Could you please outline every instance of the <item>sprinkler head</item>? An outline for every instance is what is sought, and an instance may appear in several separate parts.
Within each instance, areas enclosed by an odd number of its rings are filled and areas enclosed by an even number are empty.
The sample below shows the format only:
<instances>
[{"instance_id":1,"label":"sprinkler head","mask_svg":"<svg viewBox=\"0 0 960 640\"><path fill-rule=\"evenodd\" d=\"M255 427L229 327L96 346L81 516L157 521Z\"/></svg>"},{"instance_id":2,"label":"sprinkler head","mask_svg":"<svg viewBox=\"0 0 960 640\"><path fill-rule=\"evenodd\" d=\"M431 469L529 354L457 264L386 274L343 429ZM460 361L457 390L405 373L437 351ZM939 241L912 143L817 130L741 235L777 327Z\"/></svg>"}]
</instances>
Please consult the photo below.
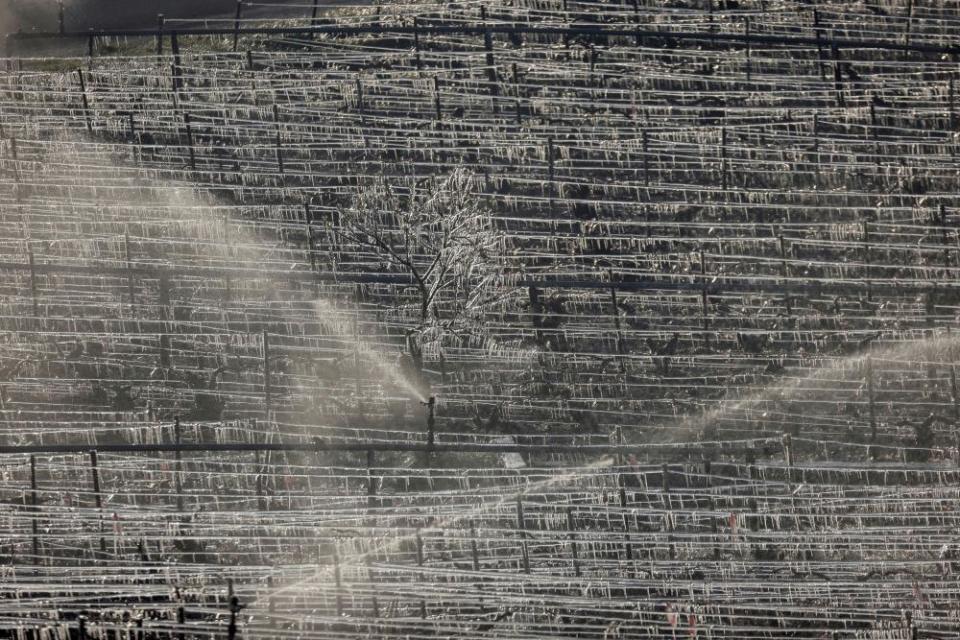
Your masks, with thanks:
<instances>
[{"instance_id":1,"label":"sprinkler head","mask_svg":"<svg viewBox=\"0 0 960 640\"><path fill-rule=\"evenodd\" d=\"M435 402L436 402L435 396L431 396L428 400L419 402L421 405L431 407L431 408L435 406Z\"/></svg>"}]
</instances>

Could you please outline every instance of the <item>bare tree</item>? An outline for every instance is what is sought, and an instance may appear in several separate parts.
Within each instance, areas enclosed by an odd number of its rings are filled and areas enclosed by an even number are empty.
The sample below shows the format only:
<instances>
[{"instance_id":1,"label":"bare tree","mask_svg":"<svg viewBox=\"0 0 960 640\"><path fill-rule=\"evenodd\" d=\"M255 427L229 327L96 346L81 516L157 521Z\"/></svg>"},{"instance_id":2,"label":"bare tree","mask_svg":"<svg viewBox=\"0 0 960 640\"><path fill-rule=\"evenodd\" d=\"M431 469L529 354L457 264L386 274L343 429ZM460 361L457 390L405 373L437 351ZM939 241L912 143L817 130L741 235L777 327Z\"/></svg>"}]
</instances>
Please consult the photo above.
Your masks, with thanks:
<instances>
[{"instance_id":1,"label":"bare tree","mask_svg":"<svg viewBox=\"0 0 960 640\"><path fill-rule=\"evenodd\" d=\"M467 312L481 307L496 276L496 254L500 238L492 226L490 214L475 195L476 178L469 172L459 167L440 180L418 183L402 178L395 181L382 177L358 190L349 206L340 209L336 233L346 240L376 252L388 263L410 275L418 293L417 329L422 335L430 330L435 335L449 329Z\"/></svg>"}]
</instances>

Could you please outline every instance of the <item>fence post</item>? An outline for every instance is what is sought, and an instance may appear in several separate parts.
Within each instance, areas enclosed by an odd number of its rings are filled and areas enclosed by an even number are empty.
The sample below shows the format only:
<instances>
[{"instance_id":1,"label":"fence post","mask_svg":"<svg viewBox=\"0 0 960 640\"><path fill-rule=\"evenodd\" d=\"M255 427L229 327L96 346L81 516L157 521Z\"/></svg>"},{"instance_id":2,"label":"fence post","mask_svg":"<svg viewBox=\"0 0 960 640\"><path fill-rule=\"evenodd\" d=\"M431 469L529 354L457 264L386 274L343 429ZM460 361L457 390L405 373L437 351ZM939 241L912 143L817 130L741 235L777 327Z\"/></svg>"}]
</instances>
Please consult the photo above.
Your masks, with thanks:
<instances>
[{"instance_id":1,"label":"fence post","mask_svg":"<svg viewBox=\"0 0 960 640\"><path fill-rule=\"evenodd\" d=\"M814 174L814 186L815 190L819 190L820 186L820 164L819 141L819 116L816 111L813 115L813 119L812 124L813 132Z\"/></svg>"},{"instance_id":2,"label":"fence post","mask_svg":"<svg viewBox=\"0 0 960 640\"><path fill-rule=\"evenodd\" d=\"M229 598L229 612L230 614L227 631L227 636L228 640L236 640L237 630L237 616L243 607L239 603L239 598L235 595L231 594Z\"/></svg>"},{"instance_id":3,"label":"fence post","mask_svg":"<svg viewBox=\"0 0 960 640\"><path fill-rule=\"evenodd\" d=\"M751 82L751 51L750 34L751 26L750 17L746 15L745 20L744 27L746 54L746 81Z\"/></svg>"},{"instance_id":4,"label":"fence post","mask_svg":"<svg viewBox=\"0 0 960 640\"><path fill-rule=\"evenodd\" d=\"M518 67L515 62L511 64L512 79L514 87L515 101L515 109L516 123L518 126L522 124L522 116L521 89L519 79Z\"/></svg>"},{"instance_id":5,"label":"fence post","mask_svg":"<svg viewBox=\"0 0 960 640\"><path fill-rule=\"evenodd\" d=\"M499 95L498 80L498 75L496 69L492 38L492 33L486 23L487 16L485 6L481 6L480 10L481 14L481 19L484 23L484 47L486 52L485 57L486 62L489 86L489 92L492 99L493 111L494 114L498 113L498 106L495 98Z\"/></svg>"},{"instance_id":6,"label":"fence post","mask_svg":"<svg viewBox=\"0 0 960 640\"><path fill-rule=\"evenodd\" d=\"M336 614L339 619L343 614L342 580L342 569L340 559L339 542L335 542L334 547L334 575L336 592L335 599L335 604Z\"/></svg>"},{"instance_id":7,"label":"fence post","mask_svg":"<svg viewBox=\"0 0 960 640\"><path fill-rule=\"evenodd\" d=\"M178 513L183 513L184 507L182 480L182 452L177 448L174 453L175 460L174 467L176 500ZM182 440L182 432L181 430L180 415L174 417L174 443L176 447L180 447Z\"/></svg>"},{"instance_id":8,"label":"fence post","mask_svg":"<svg viewBox=\"0 0 960 640\"><path fill-rule=\"evenodd\" d=\"M271 373L270 366L270 345L268 332L264 329L262 332L262 356L263 378L263 387L265 407L265 418L269 421L272 402L272 393L270 377Z\"/></svg>"},{"instance_id":9,"label":"fence post","mask_svg":"<svg viewBox=\"0 0 960 640\"><path fill-rule=\"evenodd\" d=\"M642 130L642 143L643 165L644 185L649 187L650 183L649 158L649 138L647 130Z\"/></svg>"},{"instance_id":10,"label":"fence post","mask_svg":"<svg viewBox=\"0 0 960 640\"><path fill-rule=\"evenodd\" d=\"M542 305L540 301L540 291L535 287L531 285L528 289L528 295L531 312L531 322L535 331L535 337L537 344L543 345L542 316Z\"/></svg>"},{"instance_id":11,"label":"fence post","mask_svg":"<svg viewBox=\"0 0 960 640\"><path fill-rule=\"evenodd\" d=\"M877 423L875 409L875 403L874 382L872 356L866 356L866 377L868 396L869 419L871 432L870 439L871 445L876 443L877 435Z\"/></svg>"},{"instance_id":12,"label":"fence post","mask_svg":"<svg viewBox=\"0 0 960 640\"><path fill-rule=\"evenodd\" d=\"M282 143L281 126L279 108L277 104L273 104L273 113L275 128L275 136L276 160L279 173L282 175L284 174L284 163L282 151Z\"/></svg>"},{"instance_id":13,"label":"fence post","mask_svg":"<svg viewBox=\"0 0 960 640\"><path fill-rule=\"evenodd\" d=\"M553 200L557 194L557 190L555 182L555 158L554 141L552 136L548 136L547 143L548 181L548 192L550 199L551 210L553 206Z\"/></svg>"},{"instance_id":14,"label":"fence post","mask_svg":"<svg viewBox=\"0 0 960 640\"><path fill-rule=\"evenodd\" d=\"M729 183L728 176L728 162L727 139L727 131L725 126L721 126L720 156L721 164L721 190L726 191Z\"/></svg>"},{"instance_id":15,"label":"fence post","mask_svg":"<svg viewBox=\"0 0 960 640\"><path fill-rule=\"evenodd\" d=\"M37 291L37 278L34 254L28 242L27 247L30 275L30 284L32 303L32 308L34 317L39 317L39 309Z\"/></svg>"},{"instance_id":16,"label":"fence post","mask_svg":"<svg viewBox=\"0 0 960 640\"><path fill-rule=\"evenodd\" d=\"M191 119L189 113L184 112L182 115L185 127L185 133L187 140L188 152L191 171L196 171L196 159Z\"/></svg>"},{"instance_id":17,"label":"fence post","mask_svg":"<svg viewBox=\"0 0 960 640\"><path fill-rule=\"evenodd\" d=\"M30 455L29 461L30 465L31 507L31 522L32 544L32 563L35 565L39 564L40 559L39 554L38 524L37 520L39 515L37 488L36 459L34 455Z\"/></svg>"},{"instance_id":18,"label":"fence post","mask_svg":"<svg viewBox=\"0 0 960 640\"><path fill-rule=\"evenodd\" d=\"M818 64L821 80L825 82L826 80L826 76L822 38L823 35L820 27L819 12L815 7L813 10L813 18L816 42L817 42L818 60Z\"/></svg>"},{"instance_id":19,"label":"fence post","mask_svg":"<svg viewBox=\"0 0 960 640\"><path fill-rule=\"evenodd\" d=\"M628 505L626 491L622 477L622 473L618 474L620 508L623 509L622 520L624 528L624 545L625 559L629 562L633 560L631 539L629 522L629 518L627 512Z\"/></svg>"},{"instance_id":20,"label":"fence post","mask_svg":"<svg viewBox=\"0 0 960 640\"><path fill-rule=\"evenodd\" d=\"M575 520L573 514L573 508L568 506L566 510L572 561L573 561L574 572L576 577L581 577L581 570L579 560L579 550L576 535Z\"/></svg>"},{"instance_id":21,"label":"fence post","mask_svg":"<svg viewBox=\"0 0 960 640\"><path fill-rule=\"evenodd\" d=\"M948 82L948 97L949 119L949 127L952 132L956 129L956 121L955 94L955 88L954 79L951 77Z\"/></svg>"},{"instance_id":22,"label":"fence post","mask_svg":"<svg viewBox=\"0 0 960 640\"><path fill-rule=\"evenodd\" d=\"M525 517L523 508L522 495L518 495L517 500L516 515L518 534L521 541L521 556L523 570L525 574L530 574L530 567L529 554L527 542Z\"/></svg>"},{"instance_id":23,"label":"fence post","mask_svg":"<svg viewBox=\"0 0 960 640\"><path fill-rule=\"evenodd\" d=\"M625 364L622 357L625 353L624 341L619 314L619 307L616 287L614 285L613 279L614 275L612 270L608 270L611 282L610 292L612 309L612 314L616 334L616 347L618 355L621 356L620 361L621 370L623 371Z\"/></svg>"},{"instance_id":24,"label":"fence post","mask_svg":"<svg viewBox=\"0 0 960 640\"><path fill-rule=\"evenodd\" d=\"M132 265L132 258L130 244L129 232L125 231L124 240L125 260L128 274L127 278L128 288L128 292L131 306L136 305L135 290L135 283Z\"/></svg>"},{"instance_id":25,"label":"fence post","mask_svg":"<svg viewBox=\"0 0 960 640\"><path fill-rule=\"evenodd\" d=\"M904 39L904 46L903 55L904 59L907 59L909 55L909 48L911 43L912 27L914 12L914 0L907 0L907 12Z\"/></svg>"},{"instance_id":26,"label":"fence post","mask_svg":"<svg viewBox=\"0 0 960 640\"><path fill-rule=\"evenodd\" d=\"M243 0L237 0L234 27L232 51L236 52L238 47L239 31L240 31L243 5Z\"/></svg>"},{"instance_id":27,"label":"fence post","mask_svg":"<svg viewBox=\"0 0 960 640\"><path fill-rule=\"evenodd\" d=\"M787 281L790 276L790 270L787 261L787 253L786 240L781 233L778 237L778 241L781 265L780 266L781 276L783 280L784 295L786 312L788 317L792 316L792 299L787 286Z\"/></svg>"},{"instance_id":28,"label":"fence post","mask_svg":"<svg viewBox=\"0 0 960 640\"><path fill-rule=\"evenodd\" d=\"M865 277L867 288L867 300L872 300L872 288L870 279L872 274L871 255L870 232L868 221L862 221L862 257L864 264Z\"/></svg>"},{"instance_id":29,"label":"fence post","mask_svg":"<svg viewBox=\"0 0 960 640\"><path fill-rule=\"evenodd\" d=\"M368 449L366 453L367 477L367 505L368 511L372 511L376 507L377 493L377 478L374 473L375 453L374 449Z\"/></svg>"},{"instance_id":30,"label":"fence post","mask_svg":"<svg viewBox=\"0 0 960 640\"><path fill-rule=\"evenodd\" d=\"M421 534L420 528L418 527L415 534L417 567L423 568L424 564L424 543ZM425 599L420 599L420 609L421 619L426 619L427 615L426 604ZM417 575L422 583L424 579L423 572Z\"/></svg>"},{"instance_id":31,"label":"fence post","mask_svg":"<svg viewBox=\"0 0 960 640\"><path fill-rule=\"evenodd\" d=\"M103 533L102 512L102 501L98 463L97 451L93 448L89 453L92 487L95 503L95 507L98 512L98 526L100 533L99 545L101 554L106 554L106 544L105 539L102 534Z\"/></svg>"},{"instance_id":32,"label":"fence post","mask_svg":"<svg viewBox=\"0 0 960 640\"><path fill-rule=\"evenodd\" d=\"M413 37L414 41L415 63L416 68L418 71L422 70L422 64L420 47L419 26L418 18L414 15L413 20Z\"/></svg>"},{"instance_id":33,"label":"fence post","mask_svg":"<svg viewBox=\"0 0 960 640\"><path fill-rule=\"evenodd\" d=\"M700 262L700 271L702 287L701 292L701 306L702 326L704 337L704 341L705 345L709 345L710 338L709 333L710 326L709 317L709 305L708 288L706 276L706 256L702 247L699 252Z\"/></svg>"},{"instance_id":34,"label":"fence post","mask_svg":"<svg viewBox=\"0 0 960 640\"><path fill-rule=\"evenodd\" d=\"M157 15L157 24L156 47L156 55L161 56L163 52L164 28L165 19L162 13Z\"/></svg>"},{"instance_id":35,"label":"fence post","mask_svg":"<svg viewBox=\"0 0 960 640\"><path fill-rule=\"evenodd\" d=\"M831 53L834 64L834 85L836 96L836 102L838 107L845 108L845 101L843 93L843 86L841 65L840 58L840 50L836 43L831 43Z\"/></svg>"},{"instance_id":36,"label":"fence post","mask_svg":"<svg viewBox=\"0 0 960 640\"><path fill-rule=\"evenodd\" d=\"M470 532L470 540L472 563L473 571L480 571L479 559L479 555L477 541L477 534L475 525L471 523Z\"/></svg>"},{"instance_id":37,"label":"fence post","mask_svg":"<svg viewBox=\"0 0 960 640\"><path fill-rule=\"evenodd\" d=\"M90 116L89 102L86 89L86 84L83 70L79 68L76 71L78 76L80 88L82 103L83 114L88 132L92 132L92 124Z\"/></svg>"},{"instance_id":38,"label":"fence post","mask_svg":"<svg viewBox=\"0 0 960 640\"><path fill-rule=\"evenodd\" d=\"M438 122L442 120L442 107L440 93L440 83L438 77L434 75L433 80L434 101L435 111L435 117Z\"/></svg>"}]
</instances>

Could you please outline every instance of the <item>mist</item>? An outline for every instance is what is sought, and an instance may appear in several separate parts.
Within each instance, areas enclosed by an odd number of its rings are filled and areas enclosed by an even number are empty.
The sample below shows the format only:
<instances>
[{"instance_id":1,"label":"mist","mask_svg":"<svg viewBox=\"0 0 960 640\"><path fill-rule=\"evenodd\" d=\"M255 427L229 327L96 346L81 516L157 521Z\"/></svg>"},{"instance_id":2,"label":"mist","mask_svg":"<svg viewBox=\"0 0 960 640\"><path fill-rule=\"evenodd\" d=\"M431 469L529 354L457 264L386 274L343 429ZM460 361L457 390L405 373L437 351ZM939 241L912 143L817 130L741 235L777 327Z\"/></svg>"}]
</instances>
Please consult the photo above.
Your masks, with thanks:
<instances>
[{"instance_id":1,"label":"mist","mask_svg":"<svg viewBox=\"0 0 960 640\"><path fill-rule=\"evenodd\" d=\"M65 28L71 31L85 31L91 28L117 29L124 28L145 28L155 26L158 14L163 14L169 19L184 18L233 17L236 7L236 0L204 0L198 3L192 0L155 0L148 2L132 2L128 0L64 0ZM58 29L58 0L0 0L0 34L17 31L54 30ZM251 15L280 15L294 10L282 7L269 7L247 12ZM263 4L283 4L282 0L266 0Z\"/></svg>"}]
</instances>

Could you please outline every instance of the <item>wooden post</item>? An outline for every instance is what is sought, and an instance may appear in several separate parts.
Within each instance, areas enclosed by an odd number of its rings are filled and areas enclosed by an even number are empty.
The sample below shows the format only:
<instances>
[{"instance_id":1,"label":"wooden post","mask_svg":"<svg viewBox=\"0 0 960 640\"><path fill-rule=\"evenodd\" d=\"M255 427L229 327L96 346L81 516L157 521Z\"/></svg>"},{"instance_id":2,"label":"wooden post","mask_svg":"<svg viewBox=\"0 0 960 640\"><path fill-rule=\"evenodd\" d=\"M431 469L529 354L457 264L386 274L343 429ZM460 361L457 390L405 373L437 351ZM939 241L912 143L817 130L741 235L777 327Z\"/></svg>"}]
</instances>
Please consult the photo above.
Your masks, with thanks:
<instances>
[{"instance_id":1,"label":"wooden post","mask_svg":"<svg viewBox=\"0 0 960 640\"><path fill-rule=\"evenodd\" d=\"M275 128L275 138L276 160L279 173L282 175L284 174L284 163L282 151L282 141L280 117L278 104L273 104L273 113Z\"/></svg>"},{"instance_id":2,"label":"wooden post","mask_svg":"<svg viewBox=\"0 0 960 640\"><path fill-rule=\"evenodd\" d=\"M360 115L361 122L361 126L365 126L365 110L363 89L360 75L358 74L355 79L355 84L357 104L357 108Z\"/></svg>"},{"instance_id":3,"label":"wooden post","mask_svg":"<svg viewBox=\"0 0 960 640\"><path fill-rule=\"evenodd\" d=\"M822 82L826 80L826 75L824 55L822 42L823 33L820 27L820 23L818 10L814 7L813 12L813 17L818 56L818 65Z\"/></svg>"},{"instance_id":4,"label":"wooden post","mask_svg":"<svg viewBox=\"0 0 960 640\"><path fill-rule=\"evenodd\" d=\"M547 140L548 181L548 193L551 200L551 211L553 206L553 200L557 195L557 190L555 180L555 160L554 141L552 136L549 136Z\"/></svg>"},{"instance_id":5,"label":"wooden post","mask_svg":"<svg viewBox=\"0 0 960 640\"><path fill-rule=\"evenodd\" d=\"M632 547L630 531L629 518L626 511L628 507L626 489L623 483L622 474L618 474L619 492L619 496L620 506L624 511L622 515L622 520L624 528L624 539L623 548L624 546L625 559L629 562L633 560Z\"/></svg>"},{"instance_id":6,"label":"wooden post","mask_svg":"<svg viewBox=\"0 0 960 640\"><path fill-rule=\"evenodd\" d=\"M711 534L713 538L713 559L716 561L720 560L721 552L718 540L719 529L717 516L715 515L717 510L714 496L709 496L710 504L710 509L714 514L710 517Z\"/></svg>"},{"instance_id":7,"label":"wooden post","mask_svg":"<svg viewBox=\"0 0 960 640\"><path fill-rule=\"evenodd\" d=\"M182 596L180 596L178 605L176 609L176 621L178 629L177 640L186 640L186 635L184 630L185 626L185 609L182 603Z\"/></svg>"},{"instance_id":8,"label":"wooden post","mask_svg":"<svg viewBox=\"0 0 960 640\"><path fill-rule=\"evenodd\" d=\"M39 517L37 486L36 459L34 455L30 455L29 461L30 465L31 509L32 563L36 566L40 561L39 550L38 527L38 515Z\"/></svg>"},{"instance_id":9,"label":"wooden post","mask_svg":"<svg viewBox=\"0 0 960 640\"><path fill-rule=\"evenodd\" d=\"M875 444L877 436L877 424L875 408L874 378L873 373L872 356L866 356L866 378L868 394L868 402L870 429L871 427L870 443Z\"/></svg>"},{"instance_id":10,"label":"wooden post","mask_svg":"<svg viewBox=\"0 0 960 640\"><path fill-rule=\"evenodd\" d=\"M254 461L256 474L255 477L255 491L257 499L258 511L266 511L268 506L266 501L263 484L263 474L265 470L264 465L261 461L261 455L260 451L255 451Z\"/></svg>"},{"instance_id":11,"label":"wooden post","mask_svg":"<svg viewBox=\"0 0 960 640\"><path fill-rule=\"evenodd\" d=\"M540 302L540 294L538 289L531 285L528 289L528 294L531 312L531 322L535 331L535 338L538 344L543 344L542 317L542 305Z\"/></svg>"},{"instance_id":12,"label":"wooden post","mask_svg":"<svg viewBox=\"0 0 960 640\"><path fill-rule=\"evenodd\" d=\"M420 530L418 527L415 534L417 566L421 568L424 566L424 545ZM421 619L426 619L427 615L425 599L420 599L420 607ZM424 579L423 573L419 573L419 578L422 582Z\"/></svg>"},{"instance_id":13,"label":"wooden post","mask_svg":"<svg viewBox=\"0 0 960 640\"><path fill-rule=\"evenodd\" d=\"M949 119L949 127L951 131L956 130L956 124L957 120L956 116L955 99L955 86L953 78L951 77L948 82L948 97Z\"/></svg>"},{"instance_id":14,"label":"wooden post","mask_svg":"<svg viewBox=\"0 0 960 640\"><path fill-rule=\"evenodd\" d=\"M86 88L86 84L83 70L79 68L76 71L78 76L82 102L82 109L88 132L92 132L92 124L90 114L89 103Z\"/></svg>"},{"instance_id":15,"label":"wooden post","mask_svg":"<svg viewBox=\"0 0 960 640\"><path fill-rule=\"evenodd\" d=\"M843 93L843 89L842 72L840 58L840 49L834 42L831 46L831 52L834 64L834 85L836 96L836 102L838 107L845 108L845 101Z\"/></svg>"},{"instance_id":16,"label":"wooden post","mask_svg":"<svg viewBox=\"0 0 960 640\"><path fill-rule=\"evenodd\" d=\"M745 17L744 28L746 53L746 81L751 82L751 53L750 30L751 24L749 15Z\"/></svg>"},{"instance_id":17,"label":"wooden post","mask_svg":"<svg viewBox=\"0 0 960 640\"><path fill-rule=\"evenodd\" d=\"M727 149L727 131L725 126L721 126L720 158L721 160L721 190L726 191L728 187L728 164L727 160L728 156Z\"/></svg>"},{"instance_id":18,"label":"wooden post","mask_svg":"<svg viewBox=\"0 0 960 640\"><path fill-rule=\"evenodd\" d=\"M511 67L512 81L514 86L515 102L515 111L516 123L518 126L522 125L522 115L521 92L521 88L519 80L518 67L516 63L512 63Z\"/></svg>"},{"instance_id":19,"label":"wooden post","mask_svg":"<svg viewBox=\"0 0 960 640\"><path fill-rule=\"evenodd\" d=\"M648 187L650 183L649 158L649 139L647 130L642 130L642 143L643 165L644 184Z\"/></svg>"},{"instance_id":20,"label":"wooden post","mask_svg":"<svg viewBox=\"0 0 960 640\"><path fill-rule=\"evenodd\" d=\"M237 0L236 7L235 21L234 25L233 42L232 50L236 53L238 46L239 35L241 24L243 5L243 0Z\"/></svg>"},{"instance_id":21,"label":"wooden post","mask_svg":"<svg viewBox=\"0 0 960 640\"><path fill-rule=\"evenodd\" d=\"M702 288L701 291L701 304L702 326L704 337L704 342L709 345L709 331L710 327L709 316L709 304L708 289L706 275L706 258L704 250L701 248L699 252L700 262L700 271Z\"/></svg>"},{"instance_id":22,"label":"wooden post","mask_svg":"<svg viewBox=\"0 0 960 640\"><path fill-rule=\"evenodd\" d=\"M191 119L189 113L183 112L183 118L185 129L185 134L187 139L187 143L190 167L192 171L196 171L196 160L192 128Z\"/></svg>"},{"instance_id":23,"label":"wooden post","mask_svg":"<svg viewBox=\"0 0 960 640\"><path fill-rule=\"evenodd\" d=\"M125 260L127 269L127 275L128 293L131 306L136 305L135 290L135 282L132 267L132 258L130 244L129 232L125 232L124 237Z\"/></svg>"},{"instance_id":24,"label":"wooden post","mask_svg":"<svg viewBox=\"0 0 960 640\"><path fill-rule=\"evenodd\" d=\"M237 615L242 609L237 596L231 594L229 597L229 611L230 615L227 630L227 636L228 640L236 640L237 632Z\"/></svg>"},{"instance_id":25,"label":"wooden post","mask_svg":"<svg viewBox=\"0 0 960 640\"><path fill-rule=\"evenodd\" d=\"M160 335L159 342L159 353L160 367L164 369L169 369L171 365L170 352L170 335L165 333Z\"/></svg>"},{"instance_id":26,"label":"wooden post","mask_svg":"<svg viewBox=\"0 0 960 640\"><path fill-rule=\"evenodd\" d=\"M496 102L496 98L499 94L498 83L498 77L493 48L492 33L485 24L484 35L485 58L489 85L489 93L493 101L493 111L495 115L498 111L498 106ZM486 22L486 8L481 5L481 21Z\"/></svg>"},{"instance_id":27,"label":"wooden post","mask_svg":"<svg viewBox=\"0 0 960 640\"><path fill-rule=\"evenodd\" d=\"M788 317L792 316L792 298L790 295L787 282L790 276L789 266L787 262L787 253L786 240L782 234L778 236L778 243L781 263L780 268L784 293L786 312Z\"/></svg>"},{"instance_id":28,"label":"wooden post","mask_svg":"<svg viewBox=\"0 0 960 640\"><path fill-rule=\"evenodd\" d=\"M619 314L619 307L616 287L613 282L613 273L611 269L609 273L611 280L610 295L611 297L612 315L614 322L616 341L616 348L618 355L623 356L625 353L625 349ZM621 369L625 365L621 357Z\"/></svg>"},{"instance_id":29,"label":"wooden post","mask_svg":"<svg viewBox=\"0 0 960 640\"><path fill-rule=\"evenodd\" d=\"M267 331L263 329L262 336L262 354L263 378L263 387L265 407L265 418L269 420L271 411L272 399L272 393L270 377L270 350L269 335Z\"/></svg>"},{"instance_id":30,"label":"wooden post","mask_svg":"<svg viewBox=\"0 0 960 640\"><path fill-rule=\"evenodd\" d=\"M179 91L182 85L181 72L182 74L178 35L176 31L170 33L171 50L173 57L172 75L173 77L173 88L175 97L179 97Z\"/></svg>"},{"instance_id":31,"label":"wooden post","mask_svg":"<svg viewBox=\"0 0 960 640\"><path fill-rule=\"evenodd\" d=\"M175 460L174 464L175 486L177 510L181 515L184 511L184 505L182 481L182 453L178 448L174 453ZM182 439L180 416L175 416L174 423L174 444L178 447L182 444L181 437Z\"/></svg>"},{"instance_id":32,"label":"wooden post","mask_svg":"<svg viewBox=\"0 0 960 640\"><path fill-rule=\"evenodd\" d=\"M951 394L955 427L960 427L960 396L958 396L958 391L956 371L955 367L952 363L949 368L951 390Z\"/></svg>"},{"instance_id":33,"label":"wooden post","mask_svg":"<svg viewBox=\"0 0 960 640\"><path fill-rule=\"evenodd\" d=\"M160 57L163 53L164 27L165 18L164 20L164 14L158 14L157 19L156 51L156 55Z\"/></svg>"},{"instance_id":34,"label":"wooden post","mask_svg":"<svg viewBox=\"0 0 960 640\"><path fill-rule=\"evenodd\" d=\"M913 0L907 0L907 13L904 38L904 46L903 55L904 59L907 59L909 55L909 48L911 43L912 27L914 12L914 4Z\"/></svg>"},{"instance_id":35,"label":"wooden post","mask_svg":"<svg viewBox=\"0 0 960 640\"><path fill-rule=\"evenodd\" d=\"M30 273L30 283L32 302L33 317L39 317L39 310L37 288L37 278L34 254L28 242L27 244L27 249Z\"/></svg>"},{"instance_id":36,"label":"wooden post","mask_svg":"<svg viewBox=\"0 0 960 640\"><path fill-rule=\"evenodd\" d=\"M433 80L434 101L435 113L435 118L438 122L442 120L442 107L440 93L440 83L438 77L434 75Z\"/></svg>"},{"instance_id":37,"label":"wooden post","mask_svg":"<svg viewBox=\"0 0 960 640\"><path fill-rule=\"evenodd\" d=\"M813 115L812 124L813 132L814 172L814 186L817 191L820 187L820 165L819 142L819 116L816 111Z\"/></svg>"},{"instance_id":38,"label":"wooden post","mask_svg":"<svg viewBox=\"0 0 960 640\"><path fill-rule=\"evenodd\" d=\"M526 526L522 500L522 496L518 494L517 499L516 515L518 532L521 543L521 556L523 570L525 574L530 574L530 565L528 548L526 536Z\"/></svg>"},{"instance_id":39,"label":"wooden post","mask_svg":"<svg viewBox=\"0 0 960 640\"><path fill-rule=\"evenodd\" d=\"M339 619L343 614L342 577L342 572L339 549L339 543L335 543L334 550L334 575L336 592L335 601L336 615Z\"/></svg>"},{"instance_id":40,"label":"wooden post","mask_svg":"<svg viewBox=\"0 0 960 640\"><path fill-rule=\"evenodd\" d=\"M567 519L571 551L571 555L573 563L574 572L576 577L581 577L581 570L579 560L579 550L576 535L575 520L573 514L573 508L568 506L567 509Z\"/></svg>"},{"instance_id":41,"label":"wooden post","mask_svg":"<svg viewBox=\"0 0 960 640\"><path fill-rule=\"evenodd\" d=\"M470 540L472 563L473 570L477 572L480 570L477 540L477 534L475 526L472 524L470 528Z\"/></svg>"},{"instance_id":42,"label":"wooden post","mask_svg":"<svg viewBox=\"0 0 960 640\"><path fill-rule=\"evenodd\" d=\"M413 33L415 57L415 66L418 71L422 71L422 63L420 49L419 24L418 19L415 15L413 18Z\"/></svg>"},{"instance_id":43,"label":"wooden post","mask_svg":"<svg viewBox=\"0 0 960 640\"><path fill-rule=\"evenodd\" d=\"M98 512L100 535L99 543L101 555L106 553L106 541L102 534L102 499L98 466L97 450L89 450L90 467L92 486L92 490L94 495L95 507Z\"/></svg>"},{"instance_id":44,"label":"wooden post","mask_svg":"<svg viewBox=\"0 0 960 640\"><path fill-rule=\"evenodd\" d=\"M367 477L367 506L369 511L375 509L377 498L377 478L374 473L375 453L373 449L368 449L366 453Z\"/></svg>"},{"instance_id":45,"label":"wooden post","mask_svg":"<svg viewBox=\"0 0 960 640\"><path fill-rule=\"evenodd\" d=\"M864 276L867 287L867 300L872 300L872 287L870 278L872 274L871 259L870 230L868 221L862 221L862 258L865 264L864 271Z\"/></svg>"}]
</instances>

